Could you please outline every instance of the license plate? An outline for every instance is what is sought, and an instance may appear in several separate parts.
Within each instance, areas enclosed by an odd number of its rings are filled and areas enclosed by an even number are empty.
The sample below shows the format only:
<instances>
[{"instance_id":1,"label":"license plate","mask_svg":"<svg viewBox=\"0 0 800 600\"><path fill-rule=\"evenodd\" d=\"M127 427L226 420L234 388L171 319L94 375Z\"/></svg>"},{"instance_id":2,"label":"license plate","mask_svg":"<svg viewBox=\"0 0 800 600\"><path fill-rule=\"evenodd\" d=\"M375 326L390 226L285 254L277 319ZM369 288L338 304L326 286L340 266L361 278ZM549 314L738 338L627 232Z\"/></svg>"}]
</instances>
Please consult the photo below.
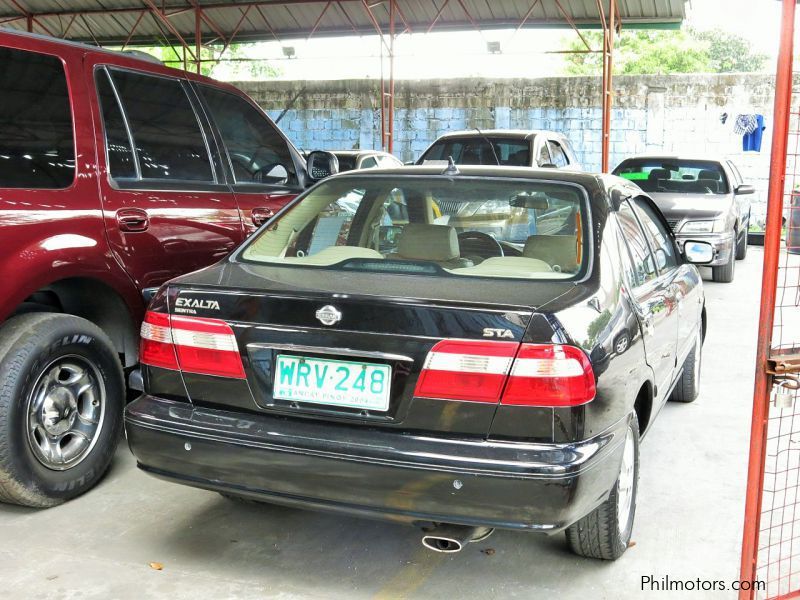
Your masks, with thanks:
<instances>
[{"instance_id":1,"label":"license plate","mask_svg":"<svg viewBox=\"0 0 800 600\"><path fill-rule=\"evenodd\" d=\"M274 398L287 400L378 411L386 411L389 407L391 376L391 367L387 365L284 355L277 355L273 392Z\"/></svg>"}]
</instances>

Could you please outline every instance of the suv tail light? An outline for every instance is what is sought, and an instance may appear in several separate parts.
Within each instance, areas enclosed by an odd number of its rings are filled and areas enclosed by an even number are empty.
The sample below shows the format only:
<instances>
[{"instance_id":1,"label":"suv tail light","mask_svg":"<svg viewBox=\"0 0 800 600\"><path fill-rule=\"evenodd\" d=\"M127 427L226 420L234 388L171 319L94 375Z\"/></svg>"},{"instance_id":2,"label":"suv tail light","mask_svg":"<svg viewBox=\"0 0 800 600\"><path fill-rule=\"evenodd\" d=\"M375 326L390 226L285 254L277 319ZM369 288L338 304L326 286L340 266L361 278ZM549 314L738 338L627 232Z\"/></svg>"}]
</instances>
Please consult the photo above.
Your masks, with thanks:
<instances>
[{"instance_id":1,"label":"suv tail light","mask_svg":"<svg viewBox=\"0 0 800 600\"><path fill-rule=\"evenodd\" d=\"M421 397L542 407L575 406L590 402L596 396L595 380L589 359L581 349L566 345L542 344L519 344L515 342L487 342L463 340L444 340L436 344L428 354L415 390L415 396Z\"/></svg>"},{"instance_id":2,"label":"suv tail light","mask_svg":"<svg viewBox=\"0 0 800 600\"><path fill-rule=\"evenodd\" d=\"M245 375L236 340L231 327L224 321L216 319L176 316L148 311L141 328L140 361L147 365L193 373L244 379Z\"/></svg>"}]
</instances>

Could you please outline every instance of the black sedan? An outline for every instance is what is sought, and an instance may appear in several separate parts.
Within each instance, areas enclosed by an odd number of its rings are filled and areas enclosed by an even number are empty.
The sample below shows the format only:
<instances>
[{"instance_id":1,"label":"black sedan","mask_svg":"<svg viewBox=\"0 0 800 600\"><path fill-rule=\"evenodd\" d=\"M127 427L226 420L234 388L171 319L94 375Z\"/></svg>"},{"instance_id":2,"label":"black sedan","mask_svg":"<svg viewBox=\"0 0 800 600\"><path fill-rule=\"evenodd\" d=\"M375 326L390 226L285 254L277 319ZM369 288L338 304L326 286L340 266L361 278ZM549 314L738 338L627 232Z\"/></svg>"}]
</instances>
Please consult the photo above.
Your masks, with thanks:
<instances>
[{"instance_id":1,"label":"black sedan","mask_svg":"<svg viewBox=\"0 0 800 600\"><path fill-rule=\"evenodd\" d=\"M127 439L141 469L168 480L237 497L417 524L424 528L423 543L433 550L453 552L499 528L549 533L564 531L571 550L585 556L616 560L628 546L634 519L639 463L639 442L667 398L688 403L697 397L705 314L702 282L693 263L712 260L710 244L688 240L681 255L666 221L641 189L622 178L528 168L450 166L352 172L322 181L284 209L224 262L169 282L154 297L141 330L141 360L145 393L126 408Z\"/></svg>"}]
</instances>

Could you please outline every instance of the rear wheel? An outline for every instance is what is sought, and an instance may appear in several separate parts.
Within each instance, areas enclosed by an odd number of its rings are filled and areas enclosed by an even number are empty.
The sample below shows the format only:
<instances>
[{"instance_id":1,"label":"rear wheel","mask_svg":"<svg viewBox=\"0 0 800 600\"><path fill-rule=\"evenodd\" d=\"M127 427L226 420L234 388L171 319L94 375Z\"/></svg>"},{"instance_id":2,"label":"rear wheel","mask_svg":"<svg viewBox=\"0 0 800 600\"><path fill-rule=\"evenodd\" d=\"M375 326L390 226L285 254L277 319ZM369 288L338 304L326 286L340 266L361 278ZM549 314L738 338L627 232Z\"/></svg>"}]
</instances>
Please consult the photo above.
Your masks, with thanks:
<instances>
[{"instance_id":1,"label":"rear wheel","mask_svg":"<svg viewBox=\"0 0 800 600\"><path fill-rule=\"evenodd\" d=\"M736 248L736 260L742 260L746 258L748 247L748 232L746 228L742 235L740 240L737 241Z\"/></svg>"},{"instance_id":2,"label":"rear wheel","mask_svg":"<svg viewBox=\"0 0 800 600\"><path fill-rule=\"evenodd\" d=\"M96 325L78 317L48 313L18 315L8 320L0 330L0 501L36 507L54 506L81 494L94 486L107 470L120 436L124 403L124 383L122 369L111 341Z\"/></svg>"},{"instance_id":3,"label":"rear wheel","mask_svg":"<svg viewBox=\"0 0 800 600\"><path fill-rule=\"evenodd\" d=\"M733 281L735 269L735 249L732 249L729 261L726 265L712 267L712 279L716 282L729 283Z\"/></svg>"},{"instance_id":4,"label":"rear wheel","mask_svg":"<svg viewBox=\"0 0 800 600\"><path fill-rule=\"evenodd\" d=\"M588 515L566 529L566 538L571 551L581 556L609 560L615 560L623 554L629 545L634 521L639 469L639 431L638 422L635 416L631 416L623 447L623 455L617 480L607 500Z\"/></svg>"},{"instance_id":5,"label":"rear wheel","mask_svg":"<svg viewBox=\"0 0 800 600\"><path fill-rule=\"evenodd\" d=\"M702 334L699 330L698 332L694 346L685 360L683 367L683 371L670 397L671 401L686 403L692 402L699 396L699 391L702 349Z\"/></svg>"}]
</instances>

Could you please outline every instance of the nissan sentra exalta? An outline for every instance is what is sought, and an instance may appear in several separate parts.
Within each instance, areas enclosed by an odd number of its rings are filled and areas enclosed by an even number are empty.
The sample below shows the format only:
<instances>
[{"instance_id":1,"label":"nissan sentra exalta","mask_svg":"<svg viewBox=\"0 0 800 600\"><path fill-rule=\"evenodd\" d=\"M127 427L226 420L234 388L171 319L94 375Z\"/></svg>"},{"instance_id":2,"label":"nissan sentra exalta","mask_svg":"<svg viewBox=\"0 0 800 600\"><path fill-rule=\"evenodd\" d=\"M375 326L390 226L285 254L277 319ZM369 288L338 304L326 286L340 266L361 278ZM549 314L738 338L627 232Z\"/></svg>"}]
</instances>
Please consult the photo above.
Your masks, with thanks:
<instances>
[{"instance_id":1,"label":"nissan sentra exalta","mask_svg":"<svg viewBox=\"0 0 800 600\"><path fill-rule=\"evenodd\" d=\"M457 167L452 164L336 175L307 190L221 263L169 282L154 296L141 329L140 359L145 392L125 412L128 441L141 469L158 477L240 498L405 522L420 527L422 542L432 550L454 552L500 528L551 534L565 532L569 548L583 556L615 560L626 550L633 526L639 468L639 442L666 401L692 402L698 395L701 352L706 320L702 284L694 263L712 261L713 251L706 242L687 240L680 252L662 215L640 187L618 177L529 168Z\"/></svg>"}]
</instances>

